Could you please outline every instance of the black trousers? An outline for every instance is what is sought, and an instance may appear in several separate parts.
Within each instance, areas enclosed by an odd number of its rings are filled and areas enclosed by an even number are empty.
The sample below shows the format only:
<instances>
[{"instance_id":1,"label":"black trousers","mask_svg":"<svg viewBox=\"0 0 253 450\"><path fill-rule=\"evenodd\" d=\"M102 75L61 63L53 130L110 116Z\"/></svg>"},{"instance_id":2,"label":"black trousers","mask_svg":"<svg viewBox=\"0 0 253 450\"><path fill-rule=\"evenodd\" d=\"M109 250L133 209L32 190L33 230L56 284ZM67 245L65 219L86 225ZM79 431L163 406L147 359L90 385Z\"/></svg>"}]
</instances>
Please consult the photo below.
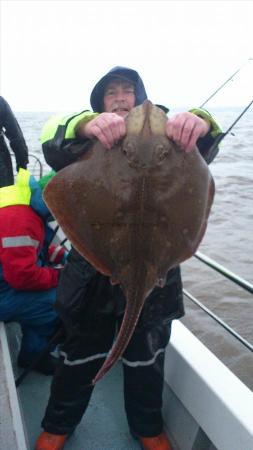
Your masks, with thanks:
<instances>
[{"instance_id":1,"label":"black trousers","mask_svg":"<svg viewBox=\"0 0 253 450\"><path fill-rule=\"evenodd\" d=\"M77 330L68 337L62 348L62 360L55 374L51 388L51 393L45 416L42 422L42 426L46 431L56 434L70 434L80 422L89 402L93 389L91 382L103 363L108 352L112 345L115 334L115 328L120 325L122 318L118 318L113 314L103 317L103 322L95 321L83 330ZM146 437L158 435L163 430L162 410L163 375L164 371L164 352L170 338L171 324L155 326L152 330L145 329L135 332L122 358L124 379L124 393L125 409L130 429L135 433Z\"/></svg>"},{"instance_id":2,"label":"black trousers","mask_svg":"<svg viewBox=\"0 0 253 450\"><path fill-rule=\"evenodd\" d=\"M73 249L70 253L57 290L56 308L64 324L66 333L66 339L61 349L62 359L53 379L50 398L42 424L46 431L56 434L68 434L72 432L80 421L87 408L93 389L91 383L104 361L112 346L116 330L120 327L125 307L125 299L119 286L111 286L109 278L97 273L93 267ZM154 436L162 432L163 424L161 413L164 371L164 353L170 337L171 325L171 320L179 317L183 314L182 287L179 267L170 271L168 275L168 282L164 288L155 288L147 299L133 335L123 355L122 361L123 365L125 408L129 425L134 433L144 436Z\"/></svg>"}]
</instances>

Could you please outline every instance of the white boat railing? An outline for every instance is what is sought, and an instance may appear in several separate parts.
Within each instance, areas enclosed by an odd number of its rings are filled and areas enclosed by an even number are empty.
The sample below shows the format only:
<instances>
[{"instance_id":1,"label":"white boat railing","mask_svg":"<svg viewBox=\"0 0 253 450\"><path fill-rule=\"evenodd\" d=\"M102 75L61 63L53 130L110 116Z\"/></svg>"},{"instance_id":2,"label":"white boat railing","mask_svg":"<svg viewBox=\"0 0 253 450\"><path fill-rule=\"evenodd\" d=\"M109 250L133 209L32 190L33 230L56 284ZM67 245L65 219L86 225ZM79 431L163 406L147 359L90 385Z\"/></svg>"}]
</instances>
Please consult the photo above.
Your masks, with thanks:
<instances>
[{"instance_id":1,"label":"white boat railing","mask_svg":"<svg viewBox=\"0 0 253 450\"><path fill-rule=\"evenodd\" d=\"M205 264L213 270L217 271L223 276L236 284L249 293L253 295L253 285L249 282L244 279L226 268L214 260L199 252L196 252L194 256L196 258L201 262ZM224 328L239 341L253 353L253 345L245 339L239 334L231 327L225 322L204 305L202 303L186 290L183 290L185 296L191 300L195 304L211 317Z\"/></svg>"},{"instance_id":2,"label":"white boat railing","mask_svg":"<svg viewBox=\"0 0 253 450\"><path fill-rule=\"evenodd\" d=\"M250 293L253 294L253 284L250 283L241 277L240 277L220 264L219 264L214 260L206 256L202 253L198 252L196 252L194 256L199 260L205 264L221 274L225 277L232 281L239 286Z\"/></svg>"},{"instance_id":3,"label":"white boat railing","mask_svg":"<svg viewBox=\"0 0 253 450\"><path fill-rule=\"evenodd\" d=\"M253 393L209 350L179 321L173 321L171 340L166 352L165 369L165 377L166 387L164 393L164 417L168 431L176 443L176 448L190 450L197 448L196 441L200 429L206 437L206 444L200 448L209 449L208 443L213 445L219 450L248 450L253 449L253 422L252 418L253 404ZM171 396L171 391L175 397ZM184 414L183 410L188 412Z\"/></svg>"}]
</instances>

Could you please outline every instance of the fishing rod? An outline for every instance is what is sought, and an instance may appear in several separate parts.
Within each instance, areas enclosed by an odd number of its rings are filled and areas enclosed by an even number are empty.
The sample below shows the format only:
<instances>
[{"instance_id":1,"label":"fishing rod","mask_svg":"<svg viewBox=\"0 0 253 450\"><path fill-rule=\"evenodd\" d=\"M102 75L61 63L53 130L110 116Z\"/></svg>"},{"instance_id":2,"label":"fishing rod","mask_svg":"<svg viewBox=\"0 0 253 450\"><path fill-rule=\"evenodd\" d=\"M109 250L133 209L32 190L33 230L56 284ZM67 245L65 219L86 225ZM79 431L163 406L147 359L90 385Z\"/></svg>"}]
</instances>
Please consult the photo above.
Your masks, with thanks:
<instances>
[{"instance_id":1,"label":"fishing rod","mask_svg":"<svg viewBox=\"0 0 253 450\"><path fill-rule=\"evenodd\" d=\"M245 108L229 127L225 133L221 132L215 139L212 145L209 150L209 155L212 155L212 159L217 155L218 151L218 147L221 141L226 137L228 133L230 133L233 128L240 119L246 112L249 109L253 102L253 99ZM224 82L199 106L199 108L203 108L208 102L211 99L230 81L232 80L234 76L238 74L242 69L246 65L251 61L253 61L253 57L251 57L242 65ZM207 163L212 162L207 160Z\"/></svg>"},{"instance_id":2,"label":"fishing rod","mask_svg":"<svg viewBox=\"0 0 253 450\"><path fill-rule=\"evenodd\" d=\"M226 81L222 83L222 85L217 88L200 106L200 108L204 108L202 107L219 92L228 82L232 80L234 76L238 74L242 69L246 65L250 62L248 61L253 61L253 58L249 57L247 61L234 72Z\"/></svg>"},{"instance_id":3,"label":"fishing rod","mask_svg":"<svg viewBox=\"0 0 253 450\"><path fill-rule=\"evenodd\" d=\"M235 120L232 124L227 130L224 134L223 138L227 135L240 119L246 112L249 109L253 102L253 98L250 102L241 113Z\"/></svg>"},{"instance_id":4,"label":"fishing rod","mask_svg":"<svg viewBox=\"0 0 253 450\"><path fill-rule=\"evenodd\" d=\"M220 143L231 131L236 124L246 112L250 107L253 103L253 98L249 103L234 121L229 127L226 132L223 133L223 132L219 134L216 138L209 151L211 155L216 154L214 153L213 153Z\"/></svg>"}]
</instances>

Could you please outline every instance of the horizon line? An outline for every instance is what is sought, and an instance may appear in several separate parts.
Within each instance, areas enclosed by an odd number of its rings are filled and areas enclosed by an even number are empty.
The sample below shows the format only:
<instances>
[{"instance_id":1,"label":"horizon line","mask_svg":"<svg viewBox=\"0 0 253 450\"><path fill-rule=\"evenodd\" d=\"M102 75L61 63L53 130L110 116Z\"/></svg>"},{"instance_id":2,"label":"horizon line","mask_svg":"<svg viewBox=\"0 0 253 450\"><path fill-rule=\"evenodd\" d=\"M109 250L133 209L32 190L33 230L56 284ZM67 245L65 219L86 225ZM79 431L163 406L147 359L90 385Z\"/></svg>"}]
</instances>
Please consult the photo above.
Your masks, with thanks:
<instances>
[{"instance_id":1,"label":"horizon line","mask_svg":"<svg viewBox=\"0 0 253 450\"><path fill-rule=\"evenodd\" d=\"M59 113L66 111L67 110L59 109L50 109L46 110L38 109L13 109L14 113L33 112L46 113L50 112ZM225 105L213 105L207 106L207 110L209 108L215 109L224 108L245 108L245 104L237 105L227 105L223 104ZM186 109L190 106L182 105L176 105L169 109L169 112L175 109L181 108L184 109ZM74 111L74 109L69 109L70 112ZM205 107L204 105L204 109L206 109Z\"/></svg>"}]
</instances>

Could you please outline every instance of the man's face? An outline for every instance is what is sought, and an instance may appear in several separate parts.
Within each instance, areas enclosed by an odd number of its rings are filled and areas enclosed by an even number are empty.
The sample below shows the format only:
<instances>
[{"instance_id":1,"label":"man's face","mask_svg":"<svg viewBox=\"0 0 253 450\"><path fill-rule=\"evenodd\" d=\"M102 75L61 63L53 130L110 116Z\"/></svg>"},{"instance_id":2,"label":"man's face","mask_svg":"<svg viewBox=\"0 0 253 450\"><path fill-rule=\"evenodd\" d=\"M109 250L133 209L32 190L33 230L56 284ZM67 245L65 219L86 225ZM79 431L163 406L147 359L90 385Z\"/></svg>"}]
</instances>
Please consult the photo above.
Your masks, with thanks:
<instances>
[{"instance_id":1,"label":"man's face","mask_svg":"<svg viewBox=\"0 0 253 450\"><path fill-rule=\"evenodd\" d=\"M135 105L135 99L134 86L131 82L118 80L109 82L105 89L103 101L104 103L104 112L113 112L123 117L125 117L128 113Z\"/></svg>"}]
</instances>

